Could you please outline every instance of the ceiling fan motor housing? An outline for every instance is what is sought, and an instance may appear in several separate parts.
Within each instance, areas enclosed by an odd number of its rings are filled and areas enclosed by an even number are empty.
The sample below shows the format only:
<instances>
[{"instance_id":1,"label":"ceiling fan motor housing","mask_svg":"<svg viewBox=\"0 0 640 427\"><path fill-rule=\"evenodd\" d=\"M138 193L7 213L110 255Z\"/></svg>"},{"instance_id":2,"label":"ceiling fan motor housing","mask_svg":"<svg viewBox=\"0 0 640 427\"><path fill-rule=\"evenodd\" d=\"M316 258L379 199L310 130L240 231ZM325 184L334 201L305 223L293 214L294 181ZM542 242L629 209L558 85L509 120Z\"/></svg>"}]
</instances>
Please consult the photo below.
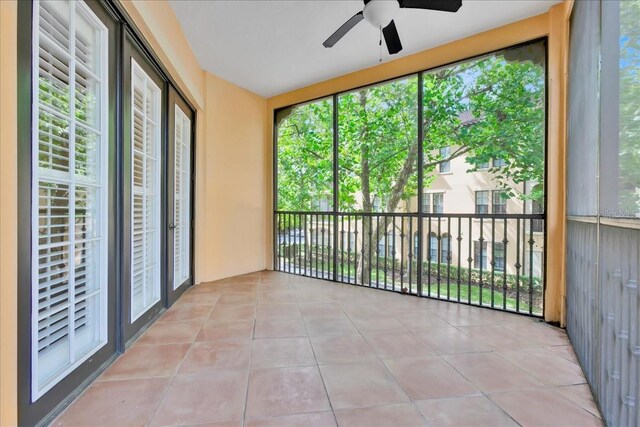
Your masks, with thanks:
<instances>
[{"instance_id":1,"label":"ceiling fan motor housing","mask_svg":"<svg viewBox=\"0 0 640 427\"><path fill-rule=\"evenodd\" d=\"M376 28L383 28L387 26L395 16L399 8L399 4L397 0L370 0L365 6L363 11L364 19Z\"/></svg>"}]
</instances>

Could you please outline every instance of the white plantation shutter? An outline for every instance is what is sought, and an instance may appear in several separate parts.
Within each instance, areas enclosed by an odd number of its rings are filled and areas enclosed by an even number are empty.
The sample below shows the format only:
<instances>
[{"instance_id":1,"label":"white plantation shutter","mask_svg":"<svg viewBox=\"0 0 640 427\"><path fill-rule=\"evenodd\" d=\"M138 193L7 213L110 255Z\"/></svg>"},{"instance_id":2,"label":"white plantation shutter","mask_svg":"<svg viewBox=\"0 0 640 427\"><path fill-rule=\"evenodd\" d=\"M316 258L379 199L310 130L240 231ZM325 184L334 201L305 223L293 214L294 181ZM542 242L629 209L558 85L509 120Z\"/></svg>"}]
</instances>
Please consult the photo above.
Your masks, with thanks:
<instances>
[{"instance_id":1,"label":"white plantation shutter","mask_svg":"<svg viewBox=\"0 0 640 427\"><path fill-rule=\"evenodd\" d=\"M175 109L175 143L174 200L174 271L173 290L177 288L189 277L190 257L190 195L191 187L190 183L191 121L176 104Z\"/></svg>"},{"instance_id":2,"label":"white plantation shutter","mask_svg":"<svg viewBox=\"0 0 640 427\"><path fill-rule=\"evenodd\" d=\"M41 0L34 3L33 83L32 190L32 400L36 400L105 344L107 339L107 223L106 219L108 171L105 167L108 147L107 124L107 29L83 2Z\"/></svg>"},{"instance_id":3,"label":"white plantation shutter","mask_svg":"<svg viewBox=\"0 0 640 427\"><path fill-rule=\"evenodd\" d=\"M132 322L160 300L160 174L160 165L159 160L161 139L160 130L160 112L161 90L136 62L132 58L132 91L131 95L132 105L132 122L131 126L132 136L132 201L131 318Z\"/></svg>"}]
</instances>

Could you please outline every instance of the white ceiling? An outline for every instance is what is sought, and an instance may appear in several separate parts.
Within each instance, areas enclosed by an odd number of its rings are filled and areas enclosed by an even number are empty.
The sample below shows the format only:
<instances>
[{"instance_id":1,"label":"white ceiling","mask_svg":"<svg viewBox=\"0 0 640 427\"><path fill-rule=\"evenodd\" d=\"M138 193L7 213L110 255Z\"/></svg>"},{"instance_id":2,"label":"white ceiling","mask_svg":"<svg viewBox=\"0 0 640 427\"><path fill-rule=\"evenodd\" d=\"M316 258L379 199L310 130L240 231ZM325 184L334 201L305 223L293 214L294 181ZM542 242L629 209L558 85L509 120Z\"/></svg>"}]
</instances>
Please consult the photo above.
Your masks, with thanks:
<instances>
[{"instance_id":1,"label":"white ceiling","mask_svg":"<svg viewBox=\"0 0 640 427\"><path fill-rule=\"evenodd\" d=\"M363 1L259 0L169 0L202 68L264 97L269 97L347 73L377 65L379 60L379 31L365 21L361 22L332 48L324 48L321 43L349 18L363 8ZM383 61L388 61L544 12L559 0L463 0L463 7L456 13L409 9L400 9L395 20L404 50L390 57L383 42Z\"/></svg>"}]
</instances>

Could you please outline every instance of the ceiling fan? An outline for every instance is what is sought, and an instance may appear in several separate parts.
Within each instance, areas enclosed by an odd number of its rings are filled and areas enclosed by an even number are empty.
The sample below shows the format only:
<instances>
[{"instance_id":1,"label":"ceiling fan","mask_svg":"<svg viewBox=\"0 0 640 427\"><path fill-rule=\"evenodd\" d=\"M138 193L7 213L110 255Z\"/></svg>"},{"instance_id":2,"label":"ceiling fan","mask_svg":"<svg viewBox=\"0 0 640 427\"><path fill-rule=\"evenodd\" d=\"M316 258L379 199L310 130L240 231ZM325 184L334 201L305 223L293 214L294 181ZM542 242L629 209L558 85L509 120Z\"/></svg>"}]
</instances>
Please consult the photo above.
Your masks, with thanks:
<instances>
[{"instance_id":1,"label":"ceiling fan","mask_svg":"<svg viewBox=\"0 0 640 427\"><path fill-rule=\"evenodd\" d=\"M399 8L426 9L431 10L451 12L457 12L462 5L462 0L364 0L365 5L363 10L357 13L347 21L322 44L327 48L334 46L341 38L361 21L365 20L380 30L384 37L389 54L396 54L402 50L402 45L393 19Z\"/></svg>"}]
</instances>

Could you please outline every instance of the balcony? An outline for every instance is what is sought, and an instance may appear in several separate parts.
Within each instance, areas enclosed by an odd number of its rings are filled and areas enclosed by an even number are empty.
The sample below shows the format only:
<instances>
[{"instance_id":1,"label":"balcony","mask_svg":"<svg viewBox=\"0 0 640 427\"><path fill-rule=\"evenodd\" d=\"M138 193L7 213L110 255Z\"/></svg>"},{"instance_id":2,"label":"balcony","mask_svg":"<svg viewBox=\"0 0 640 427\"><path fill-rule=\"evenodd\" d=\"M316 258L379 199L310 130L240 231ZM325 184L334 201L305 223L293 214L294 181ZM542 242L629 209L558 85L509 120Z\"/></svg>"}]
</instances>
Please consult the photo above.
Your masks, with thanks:
<instances>
[{"instance_id":1,"label":"balcony","mask_svg":"<svg viewBox=\"0 0 640 427\"><path fill-rule=\"evenodd\" d=\"M289 425L322 426L378 425L383 426L498 425L603 425L565 331L530 317L497 311L276 272L257 272L192 287L71 405L57 419L53 425L157 425L278 426Z\"/></svg>"}]
</instances>

